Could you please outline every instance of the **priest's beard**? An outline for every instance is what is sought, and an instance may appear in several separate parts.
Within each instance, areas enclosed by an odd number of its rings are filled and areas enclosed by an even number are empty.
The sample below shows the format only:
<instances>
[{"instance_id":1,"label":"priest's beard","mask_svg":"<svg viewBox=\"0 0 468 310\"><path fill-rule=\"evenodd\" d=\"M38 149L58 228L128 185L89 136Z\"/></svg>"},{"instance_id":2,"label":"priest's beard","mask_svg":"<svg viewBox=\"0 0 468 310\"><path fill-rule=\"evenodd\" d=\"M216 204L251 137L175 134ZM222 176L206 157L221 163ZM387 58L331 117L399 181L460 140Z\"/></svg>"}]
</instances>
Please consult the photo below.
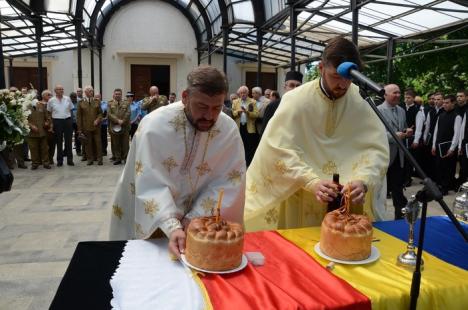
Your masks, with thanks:
<instances>
[{"instance_id":1,"label":"priest's beard","mask_svg":"<svg viewBox=\"0 0 468 310\"><path fill-rule=\"evenodd\" d=\"M208 131L214 126L215 122L214 120L206 120L205 118L201 118L195 119L194 118L189 107L189 105L186 105L184 109L185 114L188 120L193 127L200 131Z\"/></svg>"}]
</instances>

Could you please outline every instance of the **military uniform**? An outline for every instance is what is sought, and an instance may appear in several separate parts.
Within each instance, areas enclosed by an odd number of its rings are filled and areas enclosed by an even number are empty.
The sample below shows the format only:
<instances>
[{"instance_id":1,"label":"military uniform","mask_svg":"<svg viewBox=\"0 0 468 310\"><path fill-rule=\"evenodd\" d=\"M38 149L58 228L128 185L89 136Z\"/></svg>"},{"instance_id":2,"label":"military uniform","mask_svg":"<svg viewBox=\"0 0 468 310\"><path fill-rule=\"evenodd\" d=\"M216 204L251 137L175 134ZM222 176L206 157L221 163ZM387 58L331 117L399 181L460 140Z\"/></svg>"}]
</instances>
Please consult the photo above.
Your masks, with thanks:
<instances>
[{"instance_id":1,"label":"military uniform","mask_svg":"<svg viewBox=\"0 0 468 310\"><path fill-rule=\"evenodd\" d=\"M141 108L143 110L147 110L148 113L150 113L155 110L159 108L168 104L168 100L166 96L161 95L157 97L159 98L155 98L151 99L150 97L145 97L143 100L143 102Z\"/></svg>"},{"instance_id":2,"label":"military uniform","mask_svg":"<svg viewBox=\"0 0 468 310\"><path fill-rule=\"evenodd\" d=\"M102 112L99 100L92 98L88 98L84 97L78 104L77 111L77 123L78 131L82 132L86 137L85 146L85 150L88 162L88 165L92 165L95 158L98 162L98 165L102 165L101 131L100 125L102 118ZM96 120L97 124L95 125Z\"/></svg>"},{"instance_id":3,"label":"military uniform","mask_svg":"<svg viewBox=\"0 0 468 310\"><path fill-rule=\"evenodd\" d=\"M50 168L49 163L49 150L48 143L47 139L48 135L47 131L51 128L52 124L50 117L45 104L41 102L37 102L36 106L31 107L31 113L28 117L28 121L31 127L29 135L27 139L29 147L31 153L32 165L31 169L36 169L39 165L43 164L44 168ZM34 131L32 128L32 126L36 127Z\"/></svg>"},{"instance_id":4,"label":"military uniform","mask_svg":"<svg viewBox=\"0 0 468 310\"><path fill-rule=\"evenodd\" d=\"M131 112L129 103L126 101L122 101L118 102L113 99L108 102L108 113L109 129L111 137L111 141L113 153L115 159L115 163L118 163L126 159L129 147L130 118L130 114ZM120 124L118 123L119 119L123 121L120 131L115 126Z\"/></svg>"}]
</instances>

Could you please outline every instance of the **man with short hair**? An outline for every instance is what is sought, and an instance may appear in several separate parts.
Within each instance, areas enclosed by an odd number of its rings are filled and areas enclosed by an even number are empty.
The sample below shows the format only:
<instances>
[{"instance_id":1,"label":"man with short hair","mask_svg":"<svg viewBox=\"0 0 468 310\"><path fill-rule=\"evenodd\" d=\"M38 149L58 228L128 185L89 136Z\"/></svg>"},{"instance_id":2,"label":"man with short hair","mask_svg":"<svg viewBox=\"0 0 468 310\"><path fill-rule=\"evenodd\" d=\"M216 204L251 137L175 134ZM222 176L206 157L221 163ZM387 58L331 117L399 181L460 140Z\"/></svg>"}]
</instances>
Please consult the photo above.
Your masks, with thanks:
<instances>
[{"instance_id":1,"label":"man with short hair","mask_svg":"<svg viewBox=\"0 0 468 310\"><path fill-rule=\"evenodd\" d=\"M238 91L239 98L233 101L232 110L232 114L234 119L238 125L245 149L245 157L247 166L249 166L255 152L258 142L258 134L256 128L255 122L259 115L256 103L256 101L248 96L249 91L248 87L244 85L239 88Z\"/></svg>"},{"instance_id":2,"label":"man with short hair","mask_svg":"<svg viewBox=\"0 0 468 310\"><path fill-rule=\"evenodd\" d=\"M138 238L145 239L158 235L162 231L169 239L169 250L178 257L184 252L186 235L184 229L193 217L215 215L217 200L221 198L218 191L223 190L224 194L221 204L221 219L242 223L245 188L245 164L241 139L235 122L225 114L221 113L224 99L228 89L226 76L216 68L209 66L201 66L193 70L187 77L187 87L182 93L182 101L161 108L143 118L133 140L125 168L117 186L113 200L110 233L110 239L123 240Z\"/></svg>"},{"instance_id":3,"label":"man with short hair","mask_svg":"<svg viewBox=\"0 0 468 310\"><path fill-rule=\"evenodd\" d=\"M28 120L30 131L28 138L28 143L31 153L31 157L32 161L31 170L36 170L40 164L46 169L50 169L48 154L47 132L52 129L51 121L47 109L46 104L42 101L38 101L30 107L31 113L28 117ZM44 98L52 93L47 89L42 92L41 97Z\"/></svg>"},{"instance_id":4,"label":"man with short hair","mask_svg":"<svg viewBox=\"0 0 468 310\"><path fill-rule=\"evenodd\" d=\"M262 91L261 87L252 87L252 98L256 101L256 105L258 110L258 117L256 120L256 125L257 135L261 135L263 131L263 125L262 123L266 107L267 107L270 101L264 97L262 95Z\"/></svg>"},{"instance_id":5,"label":"man with short hair","mask_svg":"<svg viewBox=\"0 0 468 310\"><path fill-rule=\"evenodd\" d=\"M173 92L171 92L169 96L169 104L172 103L174 103L176 99L176 94Z\"/></svg>"},{"instance_id":6,"label":"man with short hair","mask_svg":"<svg viewBox=\"0 0 468 310\"><path fill-rule=\"evenodd\" d=\"M75 94L76 92L78 102L82 100L83 98L83 92L82 88L77 88Z\"/></svg>"},{"instance_id":7,"label":"man with short hair","mask_svg":"<svg viewBox=\"0 0 468 310\"><path fill-rule=\"evenodd\" d=\"M286 93L291 90L301 85L303 77L302 73L295 71L291 71L287 72L285 77L284 92ZM281 100L277 100L274 102L272 102L266 107L263 118L263 129L265 130L266 127L268 123L275 113L278 107L281 102Z\"/></svg>"},{"instance_id":8,"label":"man with short hair","mask_svg":"<svg viewBox=\"0 0 468 310\"><path fill-rule=\"evenodd\" d=\"M443 102L443 108L444 110L437 120L434 131L434 135L432 145L432 154L435 158L436 166L436 181L441 189L443 195L447 195L449 190L455 190L455 177L457 148L459 144L459 134L462 121L461 116L455 111L456 97L453 95L445 95Z\"/></svg>"},{"instance_id":9,"label":"man with short hair","mask_svg":"<svg viewBox=\"0 0 468 310\"><path fill-rule=\"evenodd\" d=\"M85 137L85 145L87 160L87 165L93 165L93 161L96 160L98 165L103 165L101 143L101 128L100 124L102 119L102 111L100 106L101 104L99 100L94 98L94 91L92 86L87 86L84 88L85 96L80 102L77 109L77 126L79 135Z\"/></svg>"},{"instance_id":10,"label":"man with short hair","mask_svg":"<svg viewBox=\"0 0 468 310\"><path fill-rule=\"evenodd\" d=\"M388 164L388 146L384 126L369 106L359 94L359 88L337 73L336 68L345 61L351 61L363 68L357 47L351 42L339 36L331 40L325 48L319 68L321 73L320 78L289 91L283 97L275 116L270 121L265 130L256 153L247 173L247 185L244 221L247 230L281 229L320 225L327 210L327 204L337 197L338 187L332 180L334 174L339 174L340 183L344 185L342 193L350 193L351 213L365 213L374 218L372 206L373 195L378 195Z\"/></svg>"},{"instance_id":11,"label":"man with short hair","mask_svg":"<svg viewBox=\"0 0 468 310\"><path fill-rule=\"evenodd\" d=\"M406 205L408 201L403 192L403 189L405 185L405 160L403 151L398 146L396 142L388 132L387 134L390 152L390 160L387 172L387 182L388 190L391 194L394 210L395 220L403 218L402 210ZM399 86L395 84L390 84L385 86L385 101L380 105L378 107L384 117L391 126L391 129L403 143L407 138L412 136L413 132L413 128L408 128L406 121L406 113L405 109L399 106L399 103L401 94Z\"/></svg>"},{"instance_id":12,"label":"man with short hair","mask_svg":"<svg viewBox=\"0 0 468 310\"><path fill-rule=\"evenodd\" d=\"M404 105L402 106L406 111L406 120L407 126L418 133L417 125L416 123L418 112L419 114L419 122L420 130L422 127L422 122L425 121L421 119L421 114L419 113L420 107L415 102L416 95L415 91L411 88L406 88L404 95ZM414 136L409 136L405 141L406 147L410 149L410 153L419 161L420 161L416 145L413 145L414 140ZM412 183L412 176L414 172L414 167L411 166L409 162L406 162L405 171L405 184L409 187Z\"/></svg>"},{"instance_id":13,"label":"man with short hair","mask_svg":"<svg viewBox=\"0 0 468 310\"><path fill-rule=\"evenodd\" d=\"M168 104L168 100L166 96L160 95L159 94L159 90L157 86L151 86L149 90L150 96L143 99L143 102L141 108L142 110L146 110L148 114L149 113L159 108Z\"/></svg>"},{"instance_id":14,"label":"man with short hair","mask_svg":"<svg viewBox=\"0 0 468 310\"><path fill-rule=\"evenodd\" d=\"M134 95L133 93L129 91L126 95L126 99L130 106L131 111L130 120L131 125L130 132L130 139L132 139L138 127L139 123L142 119L140 102L138 101L134 101Z\"/></svg>"},{"instance_id":15,"label":"man with short hair","mask_svg":"<svg viewBox=\"0 0 468 310\"><path fill-rule=\"evenodd\" d=\"M435 158L431 153L435 126L439 117L442 113L444 111L443 106L443 96L441 92L435 92L430 96L429 103L432 101L435 105L431 108L430 108L426 118L425 124L425 128L423 137L424 143L427 147L425 151L425 154L427 162L427 167L431 168L426 169L426 173L431 179L435 180L436 176L436 165Z\"/></svg>"},{"instance_id":16,"label":"man with short hair","mask_svg":"<svg viewBox=\"0 0 468 310\"><path fill-rule=\"evenodd\" d=\"M265 89L264 93L264 97L269 100L271 99L271 94L272 90L270 89Z\"/></svg>"},{"instance_id":17,"label":"man with short hair","mask_svg":"<svg viewBox=\"0 0 468 310\"><path fill-rule=\"evenodd\" d=\"M63 142L65 139L65 149L67 160L67 165L74 166L73 160L72 145L73 124L72 121L71 116L73 105L69 97L63 95L64 91L63 85L57 84L54 90L56 95L49 100L47 107L48 111L51 113L53 121L54 135L57 151L57 166L59 167L63 166L63 156L64 158Z\"/></svg>"},{"instance_id":18,"label":"man with short hair","mask_svg":"<svg viewBox=\"0 0 468 310\"><path fill-rule=\"evenodd\" d=\"M123 161L125 162L127 156L129 145L130 119L130 107L127 101L122 100L122 90L119 88L115 88L113 95L113 99L108 102L108 115L113 156L114 156L114 165L120 165Z\"/></svg>"}]
</instances>

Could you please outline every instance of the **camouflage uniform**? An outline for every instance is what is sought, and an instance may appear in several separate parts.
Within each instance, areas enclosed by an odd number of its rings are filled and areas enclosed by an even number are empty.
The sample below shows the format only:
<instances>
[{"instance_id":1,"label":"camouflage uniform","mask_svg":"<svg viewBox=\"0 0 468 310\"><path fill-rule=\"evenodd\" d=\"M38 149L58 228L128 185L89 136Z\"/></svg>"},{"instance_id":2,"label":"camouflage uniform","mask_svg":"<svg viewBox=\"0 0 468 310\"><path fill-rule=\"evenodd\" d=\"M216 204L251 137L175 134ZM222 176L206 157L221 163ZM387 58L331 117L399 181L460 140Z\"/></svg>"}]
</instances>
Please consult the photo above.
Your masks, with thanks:
<instances>
[{"instance_id":1,"label":"camouflage uniform","mask_svg":"<svg viewBox=\"0 0 468 310\"><path fill-rule=\"evenodd\" d=\"M168 100L166 96L161 95L156 98L150 99L150 97L145 97L143 100L142 107L141 105L142 110L147 110L148 113L150 113L155 110L159 108L168 104Z\"/></svg>"},{"instance_id":2,"label":"camouflage uniform","mask_svg":"<svg viewBox=\"0 0 468 310\"><path fill-rule=\"evenodd\" d=\"M41 102L37 102L36 106L31 108L31 113L28 117L29 124L34 126L38 129L34 130L31 130L27 139L29 147L31 154L32 165L32 169L34 169L41 164L45 167L49 167L49 150L47 138L48 136L48 130L52 127L52 122L50 118L45 104Z\"/></svg>"},{"instance_id":3,"label":"camouflage uniform","mask_svg":"<svg viewBox=\"0 0 468 310\"><path fill-rule=\"evenodd\" d=\"M129 147L130 118L130 114L131 112L129 103L125 100L118 102L113 99L108 102L108 116L111 139L112 149L114 153L114 157L116 162L126 159ZM112 128L116 125L119 125L117 120L122 120L121 130L117 132Z\"/></svg>"},{"instance_id":4,"label":"camouflage uniform","mask_svg":"<svg viewBox=\"0 0 468 310\"><path fill-rule=\"evenodd\" d=\"M93 98L84 98L78 103L77 112L77 124L78 130L84 134L86 138L85 145L85 149L88 165L93 164L93 159L97 160L99 165L102 165L101 130L102 111L100 105L100 101ZM97 125L94 125L95 121L97 121Z\"/></svg>"}]
</instances>

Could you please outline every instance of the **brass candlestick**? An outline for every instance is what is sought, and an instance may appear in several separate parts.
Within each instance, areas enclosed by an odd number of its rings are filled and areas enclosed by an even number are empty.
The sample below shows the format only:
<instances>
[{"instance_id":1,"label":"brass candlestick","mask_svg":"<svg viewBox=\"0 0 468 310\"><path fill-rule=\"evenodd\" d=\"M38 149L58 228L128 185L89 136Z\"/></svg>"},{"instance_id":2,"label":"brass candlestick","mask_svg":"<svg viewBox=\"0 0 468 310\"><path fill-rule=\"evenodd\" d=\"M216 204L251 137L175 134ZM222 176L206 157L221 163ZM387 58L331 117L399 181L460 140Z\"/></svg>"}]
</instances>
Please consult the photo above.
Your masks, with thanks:
<instances>
[{"instance_id":1,"label":"brass candlestick","mask_svg":"<svg viewBox=\"0 0 468 310\"><path fill-rule=\"evenodd\" d=\"M405 208L402 209L402 213L404 214L405 218L409 225L409 238L406 252L399 255L397 259L397 265L398 265L410 270L414 270L416 265L416 261L417 255L415 251L414 240L414 227L422 207L422 203L416 200L416 196L412 195L410 200ZM424 262L421 258L421 270L423 270Z\"/></svg>"}]
</instances>

